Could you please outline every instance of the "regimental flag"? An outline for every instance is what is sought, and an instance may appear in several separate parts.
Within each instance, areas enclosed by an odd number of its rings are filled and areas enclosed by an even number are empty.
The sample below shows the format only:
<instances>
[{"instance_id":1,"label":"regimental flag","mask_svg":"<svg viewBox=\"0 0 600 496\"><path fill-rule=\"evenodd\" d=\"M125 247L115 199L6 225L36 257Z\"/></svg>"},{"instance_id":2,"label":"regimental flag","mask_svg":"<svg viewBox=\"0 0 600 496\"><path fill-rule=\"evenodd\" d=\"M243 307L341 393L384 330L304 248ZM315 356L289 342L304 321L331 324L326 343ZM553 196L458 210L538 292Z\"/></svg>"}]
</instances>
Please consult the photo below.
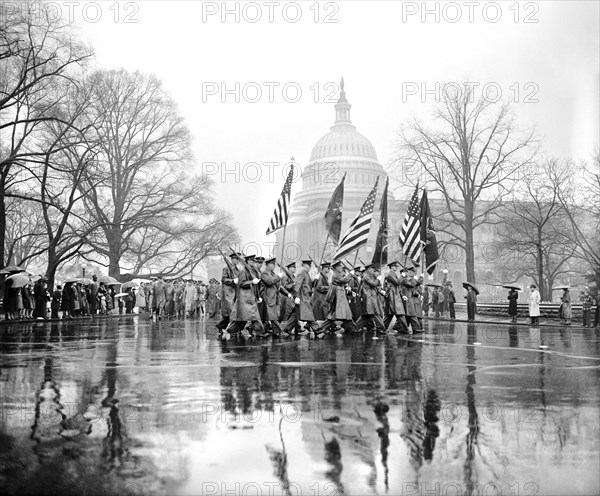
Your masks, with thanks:
<instances>
[{"instance_id":1,"label":"regimental flag","mask_svg":"<svg viewBox=\"0 0 600 496\"><path fill-rule=\"evenodd\" d=\"M342 214L344 191L344 184L346 173L344 175L341 181L334 191L324 217L327 232L336 245L338 244L341 232Z\"/></svg>"},{"instance_id":2,"label":"regimental flag","mask_svg":"<svg viewBox=\"0 0 600 496\"><path fill-rule=\"evenodd\" d=\"M388 260L387 238L389 226L388 225L388 219L387 200L388 194L389 178L386 178L386 182L380 205L380 218L379 227L372 263L381 264L379 265L387 264Z\"/></svg>"},{"instance_id":3,"label":"regimental flag","mask_svg":"<svg viewBox=\"0 0 600 496\"><path fill-rule=\"evenodd\" d=\"M433 221L428 201L427 191L425 189L420 202L421 219L420 240L421 240L425 255L425 267L428 273L432 274L439 258L436 236L434 229Z\"/></svg>"},{"instance_id":4,"label":"regimental flag","mask_svg":"<svg viewBox=\"0 0 600 496\"><path fill-rule=\"evenodd\" d=\"M369 194L360 211L350 225L345 235L341 241L333 258L337 261L345 257L349 254L358 249L363 245L367 243L371 224L376 196L379 177L378 177L375 185Z\"/></svg>"},{"instance_id":5,"label":"regimental flag","mask_svg":"<svg viewBox=\"0 0 600 496\"><path fill-rule=\"evenodd\" d=\"M421 254L420 226L420 211L418 195L418 184L409 203L407 213L404 220L399 238L400 243L402 247L402 252L407 256L415 263L419 263L419 259Z\"/></svg>"},{"instance_id":6,"label":"regimental flag","mask_svg":"<svg viewBox=\"0 0 600 496\"><path fill-rule=\"evenodd\" d=\"M293 178L293 164L292 164L279 199L272 218L266 233L267 235L272 233L287 225L288 217L288 210L290 205L291 191L291 186Z\"/></svg>"}]
</instances>

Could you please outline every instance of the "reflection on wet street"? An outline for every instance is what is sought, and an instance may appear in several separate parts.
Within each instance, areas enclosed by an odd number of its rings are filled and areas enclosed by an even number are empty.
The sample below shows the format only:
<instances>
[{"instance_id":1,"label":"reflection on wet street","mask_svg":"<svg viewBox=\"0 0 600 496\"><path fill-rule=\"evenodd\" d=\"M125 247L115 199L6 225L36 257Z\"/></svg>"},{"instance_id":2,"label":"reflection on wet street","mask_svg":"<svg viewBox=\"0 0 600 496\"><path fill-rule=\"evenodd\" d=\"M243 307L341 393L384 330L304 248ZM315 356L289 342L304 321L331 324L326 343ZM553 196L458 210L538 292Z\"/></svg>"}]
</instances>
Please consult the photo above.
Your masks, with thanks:
<instances>
[{"instance_id":1,"label":"reflection on wet street","mask_svg":"<svg viewBox=\"0 0 600 496\"><path fill-rule=\"evenodd\" d=\"M83 322L45 323L6 327L1 329L0 384L2 415L0 430L0 491L4 494L46 493L51 494L303 494L314 495L355 494L599 494L599 406L600 341L598 329L538 328L440 322L428 322L425 335L373 337L367 334L312 341L304 337L262 342L220 341L213 325L194 320L153 323L139 316Z\"/></svg>"}]
</instances>

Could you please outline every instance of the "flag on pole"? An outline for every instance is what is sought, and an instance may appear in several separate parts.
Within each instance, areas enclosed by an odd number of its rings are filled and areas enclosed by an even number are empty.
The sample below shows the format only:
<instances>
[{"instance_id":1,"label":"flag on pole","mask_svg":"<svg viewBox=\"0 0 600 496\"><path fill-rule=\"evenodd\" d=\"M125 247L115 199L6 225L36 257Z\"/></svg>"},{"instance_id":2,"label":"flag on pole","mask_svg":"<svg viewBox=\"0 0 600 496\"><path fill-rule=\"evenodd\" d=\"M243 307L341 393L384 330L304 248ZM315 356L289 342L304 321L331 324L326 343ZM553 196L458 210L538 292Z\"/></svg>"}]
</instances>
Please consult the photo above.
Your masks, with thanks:
<instances>
[{"instance_id":1,"label":"flag on pole","mask_svg":"<svg viewBox=\"0 0 600 496\"><path fill-rule=\"evenodd\" d=\"M372 263L381 264L379 265L387 264L388 260L387 240L388 228L387 198L388 194L389 178L387 178L380 205L380 221Z\"/></svg>"},{"instance_id":2,"label":"flag on pole","mask_svg":"<svg viewBox=\"0 0 600 496\"><path fill-rule=\"evenodd\" d=\"M343 178L334 191L329 203L327 210L324 217L327 232L333 241L338 245L341 231L342 214L344 191L344 183L346 175L345 172Z\"/></svg>"},{"instance_id":3,"label":"flag on pole","mask_svg":"<svg viewBox=\"0 0 600 496\"><path fill-rule=\"evenodd\" d=\"M337 250L334 256L334 260L338 260L343 258L354 251L359 249L362 245L366 244L368 239L377 190L379 176L374 186L369 194L360 211L350 225L345 235L341 241Z\"/></svg>"},{"instance_id":4,"label":"flag on pole","mask_svg":"<svg viewBox=\"0 0 600 496\"><path fill-rule=\"evenodd\" d=\"M290 204L291 190L291 186L293 178L293 164L292 164L280 196L278 202L266 233L267 235L272 233L287 225L288 217L288 209Z\"/></svg>"},{"instance_id":5,"label":"flag on pole","mask_svg":"<svg viewBox=\"0 0 600 496\"><path fill-rule=\"evenodd\" d=\"M418 195L418 184L409 203L407 213L404 220L399 238L403 254L410 258L415 263L419 263L419 259L421 254L420 223L420 211Z\"/></svg>"},{"instance_id":6,"label":"flag on pole","mask_svg":"<svg viewBox=\"0 0 600 496\"><path fill-rule=\"evenodd\" d=\"M428 201L427 191L424 190L421 200L420 208L421 212L421 219L420 240L421 240L425 256L425 268L429 274L432 274L439 258L436 236L434 229L433 221Z\"/></svg>"}]
</instances>

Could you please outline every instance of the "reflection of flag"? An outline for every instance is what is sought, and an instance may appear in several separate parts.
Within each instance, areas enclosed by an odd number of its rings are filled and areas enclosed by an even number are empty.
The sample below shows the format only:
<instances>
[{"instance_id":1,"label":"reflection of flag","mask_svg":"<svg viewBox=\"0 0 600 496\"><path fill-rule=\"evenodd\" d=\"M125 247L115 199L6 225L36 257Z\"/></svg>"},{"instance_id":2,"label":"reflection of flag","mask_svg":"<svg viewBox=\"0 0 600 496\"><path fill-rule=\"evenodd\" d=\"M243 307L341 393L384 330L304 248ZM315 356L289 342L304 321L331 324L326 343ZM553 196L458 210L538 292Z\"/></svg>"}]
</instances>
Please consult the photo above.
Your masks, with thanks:
<instances>
[{"instance_id":1,"label":"reflection of flag","mask_svg":"<svg viewBox=\"0 0 600 496\"><path fill-rule=\"evenodd\" d=\"M421 212L421 217L420 240L424 243L425 263L425 267L428 273L432 274L439 258L436 236L430 209L426 190L424 190L421 200L420 208Z\"/></svg>"},{"instance_id":2,"label":"reflection of flag","mask_svg":"<svg viewBox=\"0 0 600 496\"><path fill-rule=\"evenodd\" d=\"M401 231L399 240L404 254L408 256L413 262L418 263L421 252L420 233L420 212L418 200L418 184L411 198Z\"/></svg>"},{"instance_id":3,"label":"reflection of flag","mask_svg":"<svg viewBox=\"0 0 600 496\"><path fill-rule=\"evenodd\" d=\"M342 259L350 253L358 249L363 245L367 243L374 207L379 177L378 177L375 185L369 194L357 216L351 223L334 256L334 260Z\"/></svg>"},{"instance_id":4,"label":"reflection of flag","mask_svg":"<svg viewBox=\"0 0 600 496\"><path fill-rule=\"evenodd\" d=\"M388 230L387 198L388 194L389 178L387 178L380 205L380 218L379 227L372 263L382 264L386 264L388 260L387 240Z\"/></svg>"},{"instance_id":5,"label":"reflection of flag","mask_svg":"<svg viewBox=\"0 0 600 496\"><path fill-rule=\"evenodd\" d=\"M346 172L341 181L334 191L325 214L324 218L326 225L326 230L337 245L339 241L341 229L344 188L344 181L346 176Z\"/></svg>"},{"instance_id":6,"label":"reflection of flag","mask_svg":"<svg viewBox=\"0 0 600 496\"><path fill-rule=\"evenodd\" d=\"M291 186L293 178L293 164L292 164L287 178L285 182L284 187L279 198L272 218L269 226L266 232L267 235L270 234L287 225L288 217L288 208L290 204L291 190Z\"/></svg>"}]
</instances>

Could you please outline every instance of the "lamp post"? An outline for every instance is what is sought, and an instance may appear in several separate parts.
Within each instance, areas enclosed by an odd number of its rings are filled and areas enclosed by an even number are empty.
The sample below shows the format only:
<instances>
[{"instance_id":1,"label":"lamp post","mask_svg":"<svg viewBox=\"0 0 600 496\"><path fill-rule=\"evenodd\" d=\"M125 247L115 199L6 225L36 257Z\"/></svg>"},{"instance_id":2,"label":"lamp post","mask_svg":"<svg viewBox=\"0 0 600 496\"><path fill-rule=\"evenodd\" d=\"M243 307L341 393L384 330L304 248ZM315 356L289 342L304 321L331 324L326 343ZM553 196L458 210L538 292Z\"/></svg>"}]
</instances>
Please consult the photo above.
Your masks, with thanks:
<instances>
[{"instance_id":1,"label":"lamp post","mask_svg":"<svg viewBox=\"0 0 600 496\"><path fill-rule=\"evenodd\" d=\"M87 264L84 262L83 261L80 265L80 266L82 270L82 277L85 278L85 271L87 267Z\"/></svg>"},{"instance_id":2,"label":"lamp post","mask_svg":"<svg viewBox=\"0 0 600 496\"><path fill-rule=\"evenodd\" d=\"M443 283L444 285L447 281L448 273L449 272L448 269L443 269L443 271L442 271L444 275Z\"/></svg>"}]
</instances>

